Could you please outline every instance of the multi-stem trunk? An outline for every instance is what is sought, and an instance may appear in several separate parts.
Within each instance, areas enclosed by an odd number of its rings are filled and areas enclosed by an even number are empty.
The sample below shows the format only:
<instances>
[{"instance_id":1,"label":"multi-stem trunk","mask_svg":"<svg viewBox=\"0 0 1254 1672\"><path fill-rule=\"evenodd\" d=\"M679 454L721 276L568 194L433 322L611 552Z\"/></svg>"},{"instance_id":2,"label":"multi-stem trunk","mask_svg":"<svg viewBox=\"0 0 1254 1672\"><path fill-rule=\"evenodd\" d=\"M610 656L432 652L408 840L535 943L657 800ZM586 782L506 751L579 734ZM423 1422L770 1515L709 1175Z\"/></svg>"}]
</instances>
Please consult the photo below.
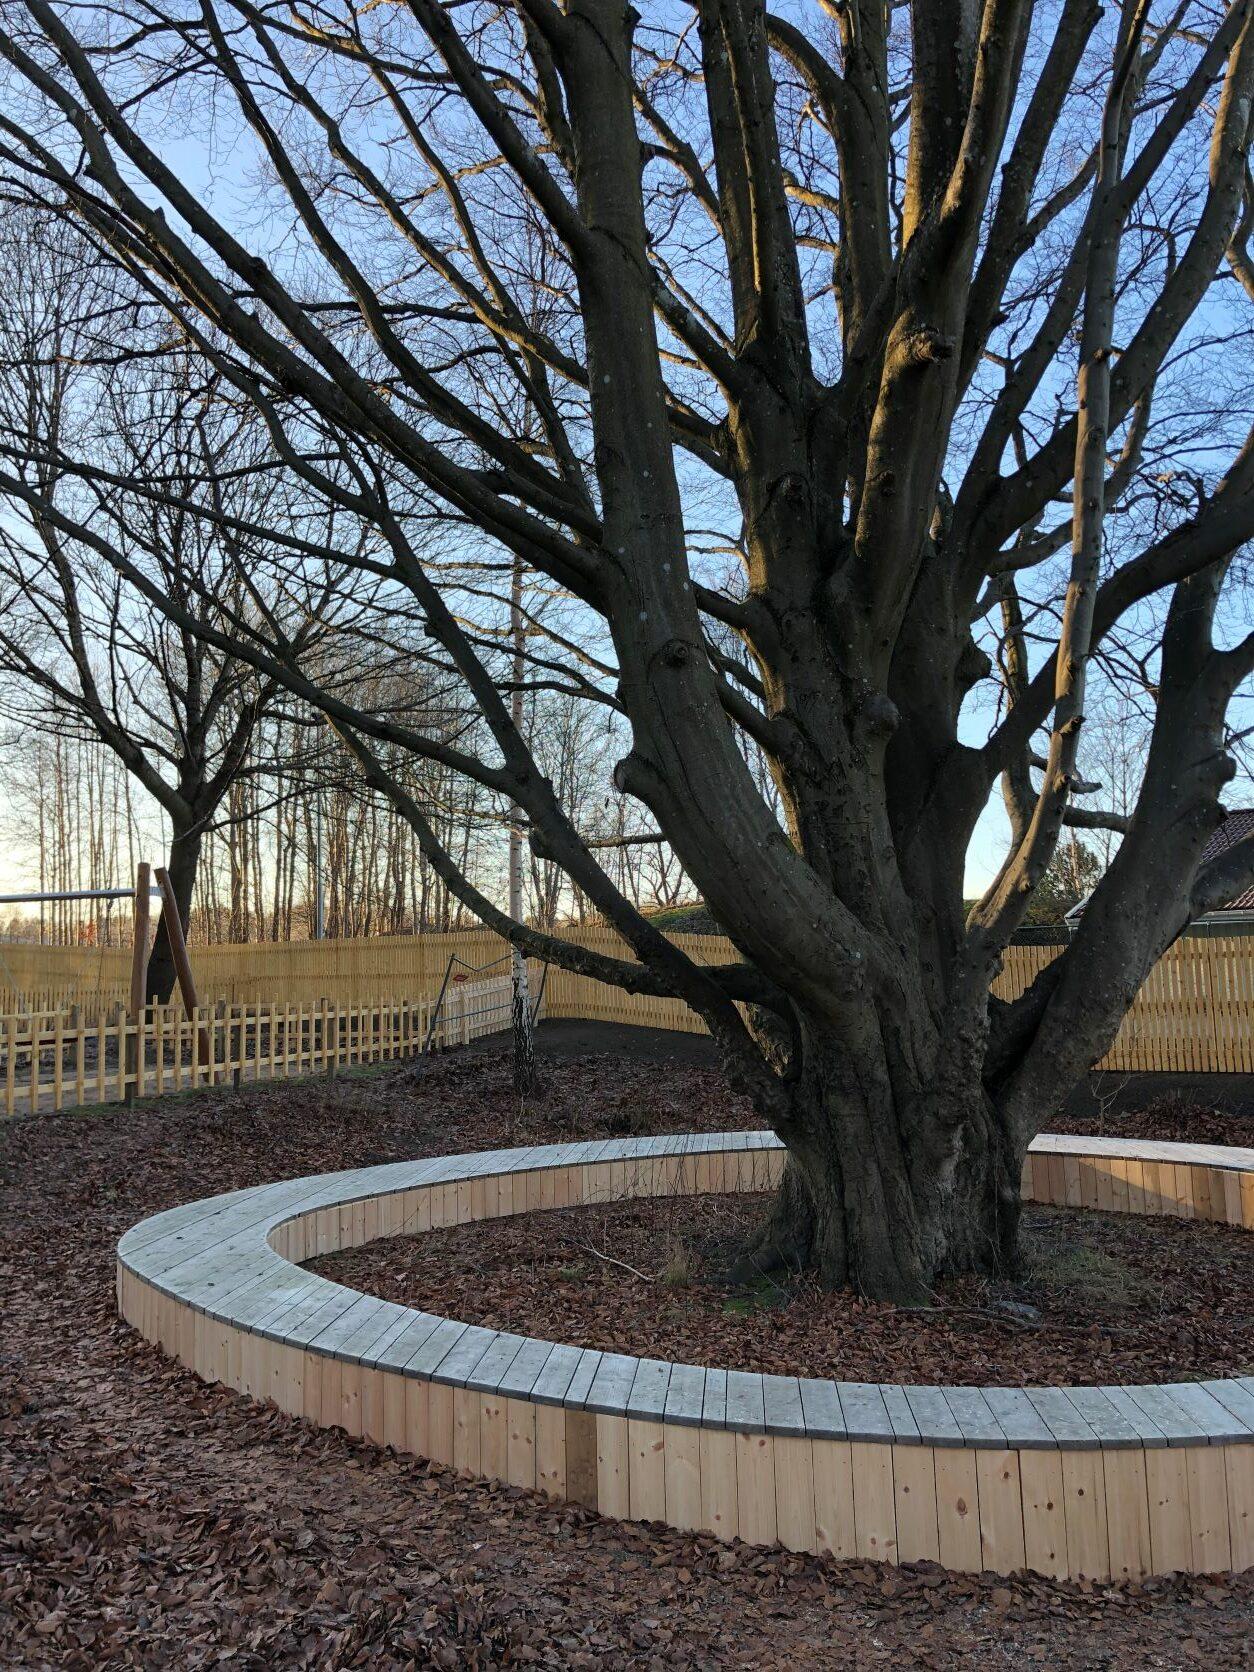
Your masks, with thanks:
<instances>
[{"instance_id":1,"label":"multi-stem trunk","mask_svg":"<svg viewBox=\"0 0 1254 1672\"><path fill-rule=\"evenodd\" d=\"M740 1277L770 1269L814 1270L828 1286L850 1286L872 1297L910 1305L930 1303L938 1278L955 1273L1009 1274L1015 1270L1023 1150L979 1083L943 1102L932 1085L907 1084L882 1073L880 1062L851 1060L847 1049L825 1049L817 1028L809 1027L808 1064L794 1091L785 1176L762 1227L738 1263Z\"/></svg>"}]
</instances>

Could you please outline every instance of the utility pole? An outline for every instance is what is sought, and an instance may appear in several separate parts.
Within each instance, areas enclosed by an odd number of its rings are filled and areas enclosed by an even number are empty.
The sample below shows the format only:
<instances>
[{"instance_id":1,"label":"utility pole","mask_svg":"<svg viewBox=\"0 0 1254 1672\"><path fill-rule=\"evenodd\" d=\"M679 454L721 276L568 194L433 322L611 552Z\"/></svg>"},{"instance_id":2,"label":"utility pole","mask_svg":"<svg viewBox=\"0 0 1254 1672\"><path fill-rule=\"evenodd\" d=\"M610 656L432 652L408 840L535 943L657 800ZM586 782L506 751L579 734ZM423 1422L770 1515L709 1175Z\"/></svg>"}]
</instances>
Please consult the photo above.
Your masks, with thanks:
<instances>
[{"instance_id":1,"label":"utility pole","mask_svg":"<svg viewBox=\"0 0 1254 1672\"><path fill-rule=\"evenodd\" d=\"M521 948L514 944L512 951L512 1021L514 1056L514 1089L526 1096L535 1089L536 1079L534 1029L529 993L526 957ZM511 717L516 730L521 736L524 716L524 622L522 608L522 561L516 554L513 561L511 587L511 632L513 644L513 687L511 699ZM523 921L523 809L513 802L510 814L509 847L509 916L516 922Z\"/></svg>"}]
</instances>

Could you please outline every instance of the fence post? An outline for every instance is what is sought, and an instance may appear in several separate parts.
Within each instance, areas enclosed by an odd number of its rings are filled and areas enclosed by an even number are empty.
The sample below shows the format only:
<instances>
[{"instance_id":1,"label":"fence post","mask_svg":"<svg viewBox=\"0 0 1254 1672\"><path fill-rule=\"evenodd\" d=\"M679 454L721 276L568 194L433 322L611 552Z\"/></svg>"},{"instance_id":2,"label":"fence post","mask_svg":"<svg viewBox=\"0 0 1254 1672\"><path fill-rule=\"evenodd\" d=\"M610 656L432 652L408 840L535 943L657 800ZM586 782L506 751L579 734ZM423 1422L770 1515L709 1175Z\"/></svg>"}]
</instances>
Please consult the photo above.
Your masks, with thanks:
<instances>
[{"instance_id":1,"label":"fence post","mask_svg":"<svg viewBox=\"0 0 1254 1672\"><path fill-rule=\"evenodd\" d=\"M134 902L133 942L128 1011L128 1021L134 1025L134 1034L128 1029L126 1036L125 1064L123 1069L124 1101L129 1107L141 1093L146 1066L143 1058L139 1021L146 1004L146 986L149 957L149 937L151 906L151 875L149 863L141 861L137 866ZM128 1084L127 1076L133 1077Z\"/></svg>"},{"instance_id":2,"label":"fence post","mask_svg":"<svg viewBox=\"0 0 1254 1672\"><path fill-rule=\"evenodd\" d=\"M199 1049L209 1069L209 1080L212 1084L213 1053L208 1031L197 1015L199 1008L193 974L181 920L168 874L164 868L158 868L155 874L162 896L162 916L166 923L167 933L178 982L188 1016L199 1029ZM198 1079L194 1074L193 1083Z\"/></svg>"}]
</instances>

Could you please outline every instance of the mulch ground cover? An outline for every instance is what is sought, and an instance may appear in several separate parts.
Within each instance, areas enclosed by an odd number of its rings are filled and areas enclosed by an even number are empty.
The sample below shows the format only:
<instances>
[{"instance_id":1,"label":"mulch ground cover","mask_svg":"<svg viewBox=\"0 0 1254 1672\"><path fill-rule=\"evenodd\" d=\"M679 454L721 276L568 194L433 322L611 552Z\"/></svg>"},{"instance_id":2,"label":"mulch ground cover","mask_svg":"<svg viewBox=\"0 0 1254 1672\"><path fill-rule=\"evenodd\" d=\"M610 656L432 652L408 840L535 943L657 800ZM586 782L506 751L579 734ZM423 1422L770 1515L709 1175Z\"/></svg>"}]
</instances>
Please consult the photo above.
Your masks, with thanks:
<instances>
[{"instance_id":1,"label":"mulch ground cover","mask_svg":"<svg viewBox=\"0 0 1254 1672\"><path fill-rule=\"evenodd\" d=\"M17 1121L0 1134L0 1663L20 1667L608 1667L858 1667L883 1666L1238 1667L1250 1664L1254 1579L1179 1578L1126 1589L846 1564L607 1521L517 1490L471 1482L206 1387L118 1324L113 1295L115 1240L135 1219L196 1196L285 1176L461 1149L612 1133L714 1129L748 1122L713 1070L587 1057L547 1066L544 1092L526 1109L511 1095L503 1055L464 1055L427 1068L167 1099L151 1105Z\"/></svg>"},{"instance_id":2,"label":"mulch ground cover","mask_svg":"<svg viewBox=\"0 0 1254 1672\"><path fill-rule=\"evenodd\" d=\"M387 1240L311 1263L327 1277L385 1298L497 1328L615 1352L778 1374L924 1383L1093 1384L1250 1374L1254 1368L1254 1265L1247 1232L1196 1222L1152 1220L1042 1207L1027 1208L1021 1230L1026 1274L1016 1283L966 1278L939 1284L934 1310L902 1309L823 1289L811 1278L765 1277L750 1285L731 1285L726 1271L765 1214L768 1198L749 1195L633 1201L532 1214Z\"/></svg>"},{"instance_id":3,"label":"mulch ground cover","mask_svg":"<svg viewBox=\"0 0 1254 1672\"><path fill-rule=\"evenodd\" d=\"M1254 1116L1206 1106L1203 1090L1195 1093L1152 1096L1142 1106L1128 1110L1100 1107L1089 1113L1060 1113L1047 1123L1051 1132L1225 1145L1254 1148ZM1198 1076L1199 1087L1204 1085L1205 1076Z\"/></svg>"}]
</instances>

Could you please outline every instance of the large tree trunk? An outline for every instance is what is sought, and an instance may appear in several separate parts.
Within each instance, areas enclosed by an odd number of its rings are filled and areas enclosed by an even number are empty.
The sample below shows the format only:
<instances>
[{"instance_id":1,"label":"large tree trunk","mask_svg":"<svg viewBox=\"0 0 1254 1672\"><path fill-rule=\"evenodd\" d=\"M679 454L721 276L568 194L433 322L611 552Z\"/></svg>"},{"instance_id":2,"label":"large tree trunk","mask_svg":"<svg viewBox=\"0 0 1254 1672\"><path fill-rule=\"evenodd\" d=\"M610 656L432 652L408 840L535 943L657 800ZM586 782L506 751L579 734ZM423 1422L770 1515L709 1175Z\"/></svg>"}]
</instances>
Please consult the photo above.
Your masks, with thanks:
<instances>
[{"instance_id":1,"label":"large tree trunk","mask_svg":"<svg viewBox=\"0 0 1254 1672\"><path fill-rule=\"evenodd\" d=\"M187 931L202 842L201 831L197 828L173 832L167 869L183 929ZM170 1002L175 989L176 973L163 911L158 927L148 968L146 997L149 1004L164 1004Z\"/></svg>"},{"instance_id":2,"label":"large tree trunk","mask_svg":"<svg viewBox=\"0 0 1254 1672\"><path fill-rule=\"evenodd\" d=\"M955 1093L884 1077L873 1060L850 1073L847 1060L827 1059L827 1067L812 1067L795 1090L784 1178L763 1225L737 1263L735 1275L745 1281L758 1271L813 1270L827 1286L848 1285L869 1296L908 1305L929 1304L938 1278L959 1272L1009 1276L1015 1272L1023 1147L980 1084ZM811 1063L818 1054L811 1036Z\"/></svg>"}]
</instances>

